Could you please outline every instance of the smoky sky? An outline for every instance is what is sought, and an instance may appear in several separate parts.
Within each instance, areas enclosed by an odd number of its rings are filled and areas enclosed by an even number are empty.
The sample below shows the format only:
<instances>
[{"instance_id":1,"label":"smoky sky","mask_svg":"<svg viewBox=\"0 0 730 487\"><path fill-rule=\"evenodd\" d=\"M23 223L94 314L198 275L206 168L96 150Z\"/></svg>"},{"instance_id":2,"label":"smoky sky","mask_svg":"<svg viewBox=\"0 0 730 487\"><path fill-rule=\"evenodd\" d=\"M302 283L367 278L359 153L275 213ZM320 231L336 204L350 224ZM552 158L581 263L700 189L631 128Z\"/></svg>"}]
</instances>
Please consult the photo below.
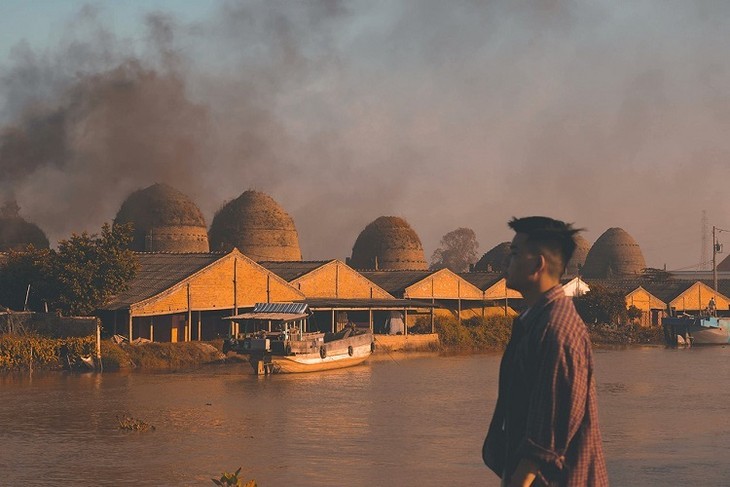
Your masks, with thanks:
<instances>
[{"instance_id":1,"label":"smoky sky","mask_svg":"<svg viewBox=\"0 0 730 487\"><path fill-rule=\"evenodd\" d=\"M51 45L32 47L20 38L0 67L0 194L19 203L22 216L44 228L52 242L79 231L95 231L114 216L128 193L157 182L167 183L190 195L210 222L216 209L249 188L269 192L295 219L305 260L348 257L359 231L380 215L404 216L422 238L428 259L444 234L461 226L475 229L483 252L512 237L505 223L513 216L548 215L584 226L590 242L610 227L622 227L639 242L650 267L686 268L700 263L703 209L710 225L730 229L730 200L724 197L730 176L730 59L725 51L730 32L730 4L723 1L571 2L460 1L328 2L220 2L210 16L185 23L173 12L150 11L139 19L140 38L130 42L104 24L98 12L113 5L89 5L67 20L68 30Z\"/></svg>"}]
</instances>

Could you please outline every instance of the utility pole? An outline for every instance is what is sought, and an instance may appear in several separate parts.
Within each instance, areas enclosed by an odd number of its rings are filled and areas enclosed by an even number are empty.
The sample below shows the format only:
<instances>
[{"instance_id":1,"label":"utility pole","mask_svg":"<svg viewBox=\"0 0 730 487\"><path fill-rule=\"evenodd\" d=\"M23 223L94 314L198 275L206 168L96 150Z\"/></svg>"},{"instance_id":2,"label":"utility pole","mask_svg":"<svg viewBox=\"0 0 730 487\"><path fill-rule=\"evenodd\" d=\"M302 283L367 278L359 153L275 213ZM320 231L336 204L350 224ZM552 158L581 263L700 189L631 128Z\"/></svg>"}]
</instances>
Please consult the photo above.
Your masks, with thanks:
<instances>
[{"instance_id":1,"label":"utility pole","mask_svg":"<svg viewBox=\"0 0 730 487\"><path fill-rule=\"evenodd\" d=\"M702 270L706 270L706 268L708 261L707 247L708 221L707 215L705 210L702 211L701 230L701 245L700 268Z\"/></svg>"},{"instance_id":2,"label":"utility pole","mask_svg":"<svg viewBox=\"0 0 730 487\"><path fill-rule=\"evenodd\" d=\"M726 232L730 231L713 226L712 230L713 248L712 264L713 268L713 279L714 289L717 293L718 284L716 254L723 252L723 245L717 241L717 233Z\"/></svg>"}]
</instances>

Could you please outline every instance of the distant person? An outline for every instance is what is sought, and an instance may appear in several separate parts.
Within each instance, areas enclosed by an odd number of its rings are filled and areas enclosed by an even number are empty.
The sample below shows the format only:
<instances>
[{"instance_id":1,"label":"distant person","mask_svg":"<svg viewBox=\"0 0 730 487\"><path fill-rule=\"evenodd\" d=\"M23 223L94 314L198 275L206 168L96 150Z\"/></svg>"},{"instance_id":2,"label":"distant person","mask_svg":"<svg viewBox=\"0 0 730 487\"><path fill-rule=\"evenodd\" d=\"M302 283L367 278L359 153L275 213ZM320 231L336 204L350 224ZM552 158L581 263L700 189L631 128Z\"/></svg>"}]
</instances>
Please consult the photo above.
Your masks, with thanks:
<instances>
[{"instance_id":1,"label":"distant person","mask_svg":"<svg viewBox=\"0 0 730 487\"><path fill-rule=\"evenodd\" d=\"M708 305L708 311L710 316L716 316L716 302L714 296L710 298Z\"/></svg>"},{"instance_id":2,"label":"distant person","mask_svg":"<svg viewBox=\"0 0 730 487\"><path fill-rule=\"evenodd\" d=\"M576 247L574 236L578 231L569 224L549 218L533 216L509 221L509 225L516 233L510 248L510 258L506 273L507 287L520 292L527 307L513 322L511 338L504 353L500 367L498 399L482 452L484 463L502 478L502 486L605 486L608 481L598 422L597 402L591 346L586 327L560 285L559 280Z\"/></svg>"}]
</instances>

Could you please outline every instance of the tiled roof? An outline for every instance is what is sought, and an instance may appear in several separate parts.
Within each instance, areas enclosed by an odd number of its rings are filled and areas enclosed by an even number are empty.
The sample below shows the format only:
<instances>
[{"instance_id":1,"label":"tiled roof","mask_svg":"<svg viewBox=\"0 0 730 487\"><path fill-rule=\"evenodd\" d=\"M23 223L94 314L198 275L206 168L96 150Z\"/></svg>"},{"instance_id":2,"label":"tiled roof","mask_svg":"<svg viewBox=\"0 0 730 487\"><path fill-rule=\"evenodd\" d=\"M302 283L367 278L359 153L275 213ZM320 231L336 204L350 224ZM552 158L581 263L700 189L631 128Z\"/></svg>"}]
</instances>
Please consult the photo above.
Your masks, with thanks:
<instances>
[{"instance_id":1,"label":"tiled roof","mask_svg":"<svg viewBox=\"0 0 730 487\"><path fill-rule=\"evenodd\" d=\"M360 271L361 275L373 282L387 292L396 297L402 297L406 288L424 279L436 271L387 270L379 271Z\"/></svg>"},{"instance_id":2,"label":"tiled roof","mask_svg":"<svg viewBox=\"0 0 730 487\"><path fill-rule=\"evenodd\" d=\"M346 299L324 298L319 298L309 299L305 300L311 310L324 309L365 309L369 308L376 309L401 309L406 308L410 309L419 308L439 308L440 304L435 304L423 301L406 299Z\"/></svg>"},{"instance_id":3,"label":"tiled roof","mask_svg":"<svg viewBox=\"0 0 730 487\"><path fill-rule=\"evenodd\" d=\"M633 278L623 279L598 279L584 278L589 286L598 284L611 289L619 290L627 294L641 286L648 292L657 298L667 303L676 298L688 289L698 281L712 288L714 285L712 280L682 279L673 279L652 282L644 279ZM718 279L718 292L730 298L730 279Z\"/></svg>"},{"instance_id":4,"label":"tiled roof","mask_svg":"<svg viewBox=\"0 0 730 487\"><path fill-rule=\"evenodd\" d=\"M260 261L259 264L288 282L290 282L332 261Z\"/></svg>"},{"instance_id":5,"label":"tiled roof","mask_svg":"<svg viewBox=\"0 0 730 487\"><path fill-rule=\"evenodd\" d=\"M131 305L152 297L180 282L226 255L222 253L135 253L139 265L136 276L130 283L128 289L114 297L110 302L100 309L111 310L126 309Z\"/></svg>"},{"instance_id":6,"label":"tiled roof","mask_svg":"<svg viewBox=\"0 0 730 487\"><path fill-rule=\"evenodd\" d=\"M459 273L458 276L462 278L482 291L484 291L490 288L504 277L503 273L499 272L468 272L464 273Z\"/></svg>"}]
</instances>

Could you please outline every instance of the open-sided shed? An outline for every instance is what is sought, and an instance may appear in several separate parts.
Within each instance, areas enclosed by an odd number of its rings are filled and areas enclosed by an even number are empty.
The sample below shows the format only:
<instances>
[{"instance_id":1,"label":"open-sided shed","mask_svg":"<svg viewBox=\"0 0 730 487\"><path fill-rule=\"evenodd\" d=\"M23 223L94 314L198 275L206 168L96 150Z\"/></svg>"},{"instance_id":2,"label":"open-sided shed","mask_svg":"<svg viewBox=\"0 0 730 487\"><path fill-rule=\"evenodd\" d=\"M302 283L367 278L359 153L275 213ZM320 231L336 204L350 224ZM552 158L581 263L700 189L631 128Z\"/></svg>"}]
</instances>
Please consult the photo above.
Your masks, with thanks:
<instances>
[{"instance_id":1,"label":"open-sided shed","mask_svg":"<svg viewBox=\"0 0 730 487\"><path fill-rule=\"evenodd\" d=\"M228 253L136 253L140 265L137 275L130 283L128 289L115 297L98 312L107 332L124 334L131 339L140 337L160 341L182 341L210 339L235 332L232 325L222 320L223 316L237 314L240 309L251 308L258 302L275 302L300 300L305 297L300 291L272 272L259 265L234 248Z\"/></svg>"}]
</instances>

